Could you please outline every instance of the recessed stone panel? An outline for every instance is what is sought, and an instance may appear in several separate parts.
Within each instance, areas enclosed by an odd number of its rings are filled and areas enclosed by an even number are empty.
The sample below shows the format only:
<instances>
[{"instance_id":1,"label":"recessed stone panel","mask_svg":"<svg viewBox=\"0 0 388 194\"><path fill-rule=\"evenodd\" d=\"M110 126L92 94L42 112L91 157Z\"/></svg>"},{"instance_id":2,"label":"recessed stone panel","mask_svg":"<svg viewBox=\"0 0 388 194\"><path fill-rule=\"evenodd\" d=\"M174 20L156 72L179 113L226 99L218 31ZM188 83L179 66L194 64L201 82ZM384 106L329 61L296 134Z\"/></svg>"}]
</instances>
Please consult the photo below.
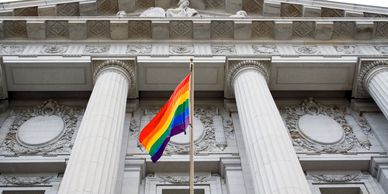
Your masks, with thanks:
<instances>
[{"instance_id":1,"label":"recessed stone panel","mask_svg":"<svg viewBox=\"0 0 388 194\"><path fill-rule=\"evenodd\" d=\"M38 116L31 118L21 125L17 133L17 137L20 143L31 146L36 146L48 144L56 139L63 133L64 127L64 121L59 117L55 115L49 116Z\"/></svg>"}]
</instances>

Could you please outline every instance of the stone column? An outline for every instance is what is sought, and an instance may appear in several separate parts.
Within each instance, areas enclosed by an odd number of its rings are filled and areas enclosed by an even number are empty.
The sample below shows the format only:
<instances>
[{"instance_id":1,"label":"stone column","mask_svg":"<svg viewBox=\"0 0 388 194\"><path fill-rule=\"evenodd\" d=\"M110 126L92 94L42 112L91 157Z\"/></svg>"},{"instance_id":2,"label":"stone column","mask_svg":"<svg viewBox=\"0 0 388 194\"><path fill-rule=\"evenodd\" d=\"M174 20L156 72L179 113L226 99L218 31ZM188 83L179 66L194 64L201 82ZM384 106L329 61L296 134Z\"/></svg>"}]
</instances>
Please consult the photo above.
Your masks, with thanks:
<instances>
[{"instance_id":1,"label":"stone column","mask_svg":"<svg viewBox=\"0 0 388 194\"><path fill-rule=\"evenodd\" d=\"M388 63L385 61L378 61L371 63L370 66L374 66L368 72L364 78L364 86L368 91L370 95L374 100L387 119L388 119Z\"/></svg>"},{"instance_id":2,"label":"stone column","mask_svg":"<svg viewBox=\"0 0 388 194\"><path fill-rule=\"evenodd\" d=\"M295 152L286 128L267 85L268 75L268 62L247 61L243 61L230 67L229 77L230 83L234 90L242 131L245 146L247 151L247 155L255 191L256 194L310 194L311 192L304 174Z\"/></svg>"},{"instance_id":3,"label":"stone column","mask_svg":"<svg viewBox=\"0 0 388 194\"><path fill-rule=\"evenodd\" d=\"M96 81L79 129L64 176L58 194L113 194L117 193L115 189L120 161L120 154L123 137L124 123L126 108L126 103L129 86L133 80L132 71L129 65L121 61L112 60L104 62L96 66L95 77Z\"/></svg>"}]
</instances>

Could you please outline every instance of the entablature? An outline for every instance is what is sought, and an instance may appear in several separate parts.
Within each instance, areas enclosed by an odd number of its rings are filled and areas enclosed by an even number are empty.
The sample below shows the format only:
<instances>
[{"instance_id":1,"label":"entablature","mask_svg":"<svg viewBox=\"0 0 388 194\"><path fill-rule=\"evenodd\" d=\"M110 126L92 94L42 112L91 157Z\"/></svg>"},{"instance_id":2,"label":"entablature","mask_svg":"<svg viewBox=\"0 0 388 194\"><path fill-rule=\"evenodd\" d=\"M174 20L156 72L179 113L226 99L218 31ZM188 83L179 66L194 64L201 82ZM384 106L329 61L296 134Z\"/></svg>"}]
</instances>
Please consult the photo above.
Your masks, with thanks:
<instances>
[{"instance_id":1,"label":"entablature","mask_svg":"<svg viewBox=\"0 0 388 194\"><path fill-rule=\"evenodd\" d=\"M247 18L243 19L226 17L210 18L149 18L127 17L104 17L98 16L92 17L87 17L2 17L0 23L0 40L42 40L79 41L114 40L121 41L125 40L146 41L152 40L157 41L185 40L204 41L212 40L217 41L223 40L234 41L263 41L267 40L286 41L329 41L333 42L344 41L369 41L373 40L380 41L388 39L388 18L338 18L334 17L322 18L302 18L298 17L290 18Z\"/></svg>"}]
</instances>

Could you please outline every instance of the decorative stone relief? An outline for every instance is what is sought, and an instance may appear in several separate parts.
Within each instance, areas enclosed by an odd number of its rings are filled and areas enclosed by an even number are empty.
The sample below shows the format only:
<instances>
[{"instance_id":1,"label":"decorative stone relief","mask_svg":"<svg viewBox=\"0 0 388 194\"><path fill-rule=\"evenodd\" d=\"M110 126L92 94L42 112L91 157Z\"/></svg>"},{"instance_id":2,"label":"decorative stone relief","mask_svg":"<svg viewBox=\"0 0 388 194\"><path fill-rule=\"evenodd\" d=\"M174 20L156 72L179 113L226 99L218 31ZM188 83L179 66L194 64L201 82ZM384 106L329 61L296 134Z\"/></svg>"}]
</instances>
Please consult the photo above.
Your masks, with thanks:
<instances>
[{"instance_id":1,"label":"decorative stone relief","mask_svg":"<svg viewBox=\"0 0 388 194\"><path fill-rule=\"evenodd\" d=\"M321 10L321 17L344 17L345 12L344 10L336 9L322 7Z\"/></svg>"},{"instance_id":2,"label":"decorative stone relief","mask_svg":"<svg viewBox=\"0 0 388 194\"><path fill-rule=\"evenodd\" d=\"M235 54L236 54L236 49L234 45L213 45L212 48L212 53L216 55Z\"/></svg>"},{"instance_id":3,"label":"decorative stone relief","mask_svg":"<svg viewBox=\"0 0 388 194\"><path fill-rule=\"evenodd\" d=\"M89 20L91 21L87 21L87 25L88 33L87 31L88 37L89 38L110 38L110 25L109 21L99 20ZM110 0L105 0L108 1Z\"/></svg>"},{"instance_id":4,"label":"decorative stone relief","mask_svg":"<svg viewBox=\"0 0 388 194\"><path fill-rule=\"evenodd\" d=\"M46 35L48 39L59 38L67 38L69 33L68 22L66 21L47 21L46 30Z\"/></svg>"},{"instance_id":5,"label":"decorative stone relief","mask_svg":"<svg viewBox=\"0 0 388 194\"><path fill-rule=\"evenodd\" d=\"M48 185L52 182L56 181L59 179L58 177L54 175L38 176L30 176L10 175L0 175L0 184L3 185L12 186L10 185L19 186L29 186Z\"/></svg>"},{"instance_id":6,"label":"decorative stone relief","mask_svg":"<svg viewBox=\"0 0 388 194\"><path fill-rule=\"evenodd\" d=\"M311 98L304 101L298 105L283 106L279 109L285 121L285 123L290 133L294 147L298 153L346 153L351 152L366 151L370 149L370 143L364 141L366 139L360 140L345 117L348 115L346 107L340 107L333 105L322 105ZM325 136L322 142L316 139L308 134L304 134L305 130L300 127L316 127L318 126L311 125L301 126L301 120L307 115L315 118L310 118L311 122L319 117L325 117L325 122L330 119L330 123L336 121L335 125L319 123L315 124L320 126L318 127L331 127L330 130L335 130L335 133L338 133L338 136L331 136L331 133L323 134L316 134ZM374 135L370 132L370 128L366 125L358 125L367 138L368 137ZM343 128L340 131L337 127ZM362 122L360 120L356 123Z\"/></svg>"},{"instance_id":7,"label":"decorative stone relief","mask_svg":"<svg viewBox=\"0 0 388 194\"><path fill-rule=\"evenodd\" d=\"M110 48L110 45L86 45L85 48L84 52L90 54L103 54L108 52Z\"/></svg>"},{"instance_id":8,"label":"decorative stone relief","mask_svg":"<svg viewBox=\"0 0 388 194\"><path fill-rule=\"evenodd\" d=\"M387 38L388 36L388 22L377 22L376 25L375 32L375 36L379 38Z\"/></svg>"},{"instance_id":9,"label":"decorative stone relief","mask_svg":"<svg viewBox=\"0 0 388 194\"><path fill-rule=\"evenodd\" d=\"M268 38L272 38L273 34L273 29L274 25L273 22L269 21L268 22L264 21L256 22L256 21L252 23L252 34L254 38L259 38L263 39Z\"/></svg>"},{"instance_id":10,"label":"decorative stone relief","mask_svg":"<svg viewBox=\"0 0 388 194\"><path fill-rule=\"evenodd\" d=\"M360 60L359 68L357 77L356 82L354 85L353 96L358 97L365 98L369 97L369 94L367 90L366 85L368 81L369 74L375 70L382 67L388 67L388 61L381 59L371 60L367 59L369 60Z\"/></svg>"},{"instance_id":11,"label":"decorative stone relief","mask_svg":"<svg viewBox=\"0 0 388 194\"><path fill-rule=\"evenodd\" d=\"M219 114L220 112L224 113L224 110L220 110L215 107L204 107L195 107L195 111L194 114L196 119L203 127L203 134L199 134L195 141L196 149L195 151L202 154L207 153L218 153L223 151L227 146L227 142L234 139L234 129L232 121L228 114ZM130 124L130 136L137 138L139 134L141 129L149 122L158 111L161 107L148 107L143 110L144 114L139 118L133 117ZM183 154L187 154L189 150L189 144L179 140L180 141L174 142L172 139L165 149L164 154L166 155ZM220 134L215 134L219 127L221 127L226 142L222 145L220 141ZM221 126L215 124L213 118L218 116L221 117ZM141 145L138 143L138 148L143 151L144 151ZM219 131L217 133L221 133Z\"/></svg>"},{"instance_id":12,"label":"decorative stone relief","mask_svg":"<svg viewBox=\"0 0 388 194\"><path fill-rule=\"evenodd\" d=\"M77 2L72 2L74 3L69 3L57 4L56 7L56 12L57 16L80 16L79 5L79 3Z\"/></svg>"},{"instance_id":13,"label":"decorative stone relief","mask_svg":"<svg viewBox=\"0 0 388 194\"><path fill-rule=\"evenodd\" d=\"M271 55L275 55L279 53L277 47L274 45L252 45L252 49L253 49L255 54Z\"/></svg>"},{"instance_id":14,"label":"decorative stone relief","mask_svg":"<svg viewBox=\"0 0 388 194\"><path fill-rule=\"evenodd\" d=\"M152 50L152 45L128 45L127 48L127 53L132 55L145 54L150 54Z\"/></svg>"},{"instance_id":15,"label":"decorative stone relief","mask_svg":"<svg viewBox=\"0 0 388 194\"><path fill-rule=\"evenodd\" d=\"M339 46L334 46L334 47L338 53L344 55L348 55L355 54L356 52L356 46L354 45L343 45Z\"/></svg>"},{"instance_id":16,"label":"decorative stone relief","mask_svg":"<svg viewBox=\"0 0 388 194\"><path fill-rule=\"evenodd\" d=\"M377 50L382 54L388 54L388 46L375 46L376 51Z\"/></svg>"},{"instance_id":17,"label":"decorative stone relief","mask_svg":"<svg viewBox=\"0 0 388 194\"><path fill-rule=\"evenodd\" d=\"M170 45L170 54L192 54L194 51L193 45L184 45L180 44L178 45Z\"/></svg>"},{"instance_id":18,"label":"decorative stone relief","mask_svg":"<svg viewBox=\"0 0 388 194\"><path fill-rule=\"evenodd\" d=\"M242 9L248 12L261 13L262 11L263 4L263 0L243 0L242 3L243 3L242 5Z\"/></svg>"},{"instance_id":19,"label":"decorative stone relief","mask_svg":"<svg viewBox=\"0 0 388 194\"><path fill-rule=\"evenodd\" d=\"M303 14L303 7L304 6L295 4L289 3L281 3L281 17L301 17Z\"/></svg>"},{"instance_id":20,"label":"decorative stone relief","mask_svg":"<svg viewBox=\"0 0 388 194\"><path fill-rule=\"evenodd\" d=\"M161 176L160 175L155 177L160 180L161 180L161 182L172 184L185 184L189 183L189 176L173 176L169 175ZM210 180L211 177L209 176L200 176L196 175L195 177L194 175L194 182L195 184L206 183ZM147 177L152 177L155 175L150 175Z\"/></svg>"},{"instance_id":21,"label":"decorative stone relief","mask_svg":"<svg viewBox=\"0 0 388 194\"><path fill-rule=\"evenodd\" d=\"M354 30L355 26L355 23L354 22L346 21L334 21L333 38L333 39L348 38L348 39L353 37Z\"/></svg>"},{"instance_id":22,"label":"decorative stone relief","mask_svg":"<svg viewBox=\"0 0 388 194\"><path fill-rule=\"evenodd\" d=\"M212 39L233 39L234 33L234 23L231 21L212 21L211 24L211 35Z\"/></svg>"},{"instance_id":23,"label":"decorative stone relief","mask_svg":"<svg viewBox=\"0 0 388 194\"><path fill-rule=\"evenodd\" d=\"M129 21L129 25L128 34L130 39L146 39L151 38L152 31L151 28L151 21Z\"/></svg>"},{"instance_id":24,"label":"decorative stone relief","mask_svg":"<svg viewBox=\"0 0 388 194\"><path fill-rule=\"evenodd\" d=\"M59 104L51 99L39 105L22 109L17 109L13 110L10 116L15 116L15 119L9 130L4 141L0 147L0 155L47 155L70 154L71 148L73 144L72 139L75 134L78 127L79 118L82 113L82 109ZM43 143L33 144L28 145L19 141L17 137L20 129L29 121L31 122L31 119L52 117L50 116L55 116L56 120L61 119L64 125L60 134L56 133L54 138L51 138ZM33 125L31 129L43 131L51 129L43 129L41 124L48 124L45 122L39 122ZM29 142L33 137L24 136Z\"/></svg>"},{"instance_id":25,"label":"decorative stone relief","mask_svg":"<svg viewBox=\"0 0 388 194\"><path fill-rule=\"evenodd\" d=\"M44 45L41 51L41 53L46 54L61 54L65 53L68 49L68 46L66 45Z\"/></svg>"},{"instance_id":26,"label":"decorative stone relief","mask_svg":"<svg viewBox=\"0 0 388 194\"><path fill-rule=\"evenodd\" d=\"M317 46L294 46L295 51L299 54L306 55L320 54L320 51Z\"/></svg>"},{"instance_id":27,"label":"decorative stone relief","mask_svg":"<svg viewBox=\"0 0 388 194\"><path fill-rule=\"evenodd\" d=\"M175 39L191 39L193 35L193 25L191 21L181 21L177 20L179 21L170 21L170 38Z\"/></svg>"},{"instance_id":28,"label":"decorative stone relief","mask_svg":"<svg viewBox=\"0 0 388 194\"><path fill-rule=\"evenodd\" d=\"M293 33L294 37L301 38L311 38L314 36L315 30L315 26L314 22L302 21L295 21L293 24Z\"/></svg>"},{"instance_id":29,"label":"decorative stone relief","mask_svg":"<svg viewBox=\"0 0 388 194\"><path fill-rule=\"evenodd\" d=\"M25 48L25 46L23 45L0 45L0 48L1 54L19 54L23 53L23 52Z\"/></svg>"},{"instance_id":30,"label":"decorative stone relief","mask_svg":"<svg viewBox=\"0 0 388 194\"><path fill-rule=\"evenodd\" d=\"M4 34L6 38L27 38L27 34L26 21L4 21Z\"/></svg>"},{"instance_id":31,"label":"decorative stone relief","mask_svg":"<svg viewBox=\"0 0 388 194\"><path fill-rule=\"evenodd\" d=\"M327 172L325 174L317 173L308 173L307 178L308 180L312 180L315 183L347 183L351 182L360 181L364 175L360 172L350 172L326 174Z\"/></svg>"}]
</instances>

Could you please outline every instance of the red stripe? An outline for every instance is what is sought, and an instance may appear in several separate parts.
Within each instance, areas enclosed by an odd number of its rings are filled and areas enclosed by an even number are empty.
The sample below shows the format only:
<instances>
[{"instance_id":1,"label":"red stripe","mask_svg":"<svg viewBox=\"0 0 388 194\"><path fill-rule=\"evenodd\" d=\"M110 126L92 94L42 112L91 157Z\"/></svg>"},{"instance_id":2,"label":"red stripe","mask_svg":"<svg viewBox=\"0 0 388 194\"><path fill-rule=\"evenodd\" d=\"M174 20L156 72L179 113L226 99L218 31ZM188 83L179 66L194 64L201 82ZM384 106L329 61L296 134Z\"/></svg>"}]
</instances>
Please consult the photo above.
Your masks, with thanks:
<instances>
[{"instance_id":1,"label":"red stripe","mask_svg":"<svg viewBox=\"0 0 388 194\"><path fill-rule=\"evenodd\" d=\"M173 103L173 100L175 100L177 94L180 94L182 88L188 84L189 84L191 74L188 74L185 78L176 88L172 95L166 103L161 109L158 113L142 130L139 136L140 143L141 142L148 136L155 133L155 131L159 130L157 127L163 117L171 104Z\"/></svg>"}]
</instances>

